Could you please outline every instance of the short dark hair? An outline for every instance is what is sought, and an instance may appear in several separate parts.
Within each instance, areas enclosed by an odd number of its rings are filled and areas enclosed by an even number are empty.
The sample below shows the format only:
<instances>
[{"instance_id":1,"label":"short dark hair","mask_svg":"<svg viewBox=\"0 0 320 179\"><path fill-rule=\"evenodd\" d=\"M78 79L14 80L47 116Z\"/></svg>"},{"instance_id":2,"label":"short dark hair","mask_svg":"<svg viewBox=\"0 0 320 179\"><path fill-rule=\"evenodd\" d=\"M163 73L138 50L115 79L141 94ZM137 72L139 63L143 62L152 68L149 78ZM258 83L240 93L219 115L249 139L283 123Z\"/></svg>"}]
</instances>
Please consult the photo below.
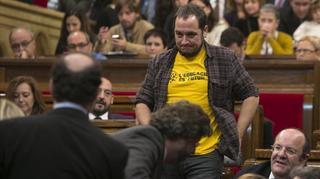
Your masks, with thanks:
<instances>
[{"instance_id":1,"label":"short dark hair","mask_svg":"<svg viewBox=\"0 0 320 179\"><path fill-rule=\"evenodd\" d=\"M92 57L83 53L79 53L89 58L93 61L93 65L86 68L80 71L71 71L67 66L65 62L65 56L61 56L53 67L51 75L52 76L53 90L53 95L54 99L58 102L68 101L76 103L85 107L86 106L91 103L95 100L98 88L101 82L101 69L100 65L92 59Z\"/></svg>"},{"instance_id":2,"label":"short dark hair","mask_svg":"<svg viewBox=\"0 0 320 179\"><path fill-rule=\"evenodd\" d=\"M151 125L159 130L162 135L169 139L174 140L180 139L197 140L204 136L208 136L212 134L212 129L210 125L210 120L208 116L202 109L200 106L193 104L187 101L181 101L174 104L168 105L162 108L156 112L151 115L151 119L150 124Z\"/></svg>"},{"instance_id":3,"label":"short dark hair","mask_svg":"<svg viewBox=\"0 0 320 179\"><path fill-rule=\"evenodd\" d=\"M197 19L199 23L199 28L202 30L204 30L204 28L206 25L206 16L202 9L197 6L193 4L190 3L186 5L179 8L176 13L174 18L176 21L177 17L181 18L186 19L189 17L194 15Z\"/></svg>"},{"instance_id":4,"label":"short dark hair","mask_svg":"<svg viewBox=\"0 0 320 179\"><path fill-rule=\"evenodd\" d=\"M167 47L167 37L165 33L160 29L153 28L155 29L151 29L145 33L144 38L144 43L146 44L147 39L152 36L156 37L160 37L162 41L164 48Z\"/></svg>"},{"instance_id":5,"label":"short dark hair","mask_svg":"<svg viewBox=\"0 0 320 179\"><path fill-rule=\"evenodd\" d=\"M228 47L234 43L235 43L239 46L242 46L245 39L243 33L238 29L234 27L230 27L228 28L222 32L220 39L220 44L225 47Z\"/></svg>"},{"instance_id":6,"label":"short dark hair","mask_svg":"<svg viewBox=\"0 0 320 179\"><path fill-rule=\"evenodd\" d=\"M140 14L140 8L139 4L134 1L136 0L117 0L116 7L115 5L115 9L118 15L119 11L120 12L123 7L127 6L130 11L133 12Z\"/></svg>"}]
</instances>

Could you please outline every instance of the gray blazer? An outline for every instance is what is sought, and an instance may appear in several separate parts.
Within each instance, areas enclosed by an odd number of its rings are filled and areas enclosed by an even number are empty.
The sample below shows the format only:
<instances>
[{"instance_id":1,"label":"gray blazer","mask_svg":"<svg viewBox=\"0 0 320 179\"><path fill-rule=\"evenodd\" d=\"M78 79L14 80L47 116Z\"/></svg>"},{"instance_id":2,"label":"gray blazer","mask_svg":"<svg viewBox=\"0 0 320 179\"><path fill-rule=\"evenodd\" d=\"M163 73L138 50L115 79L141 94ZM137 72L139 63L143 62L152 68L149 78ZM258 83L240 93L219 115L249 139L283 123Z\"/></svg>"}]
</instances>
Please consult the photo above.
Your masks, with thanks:
<instances>
[{"instance_id":1,"label":"gray blazer","mask_svg":"<svg viewBox=\"0 0 320 179\"><path fill-rule=\"evenodd\" d=\"M155 128L151 126L137 126L129 128L119 131L112 136L127 146L129 150L129 155L126 168L125 169L125 179L155 179L160 177L161 170L164 157L164 139L160 132Z\"/></svg>"}]
</instances>

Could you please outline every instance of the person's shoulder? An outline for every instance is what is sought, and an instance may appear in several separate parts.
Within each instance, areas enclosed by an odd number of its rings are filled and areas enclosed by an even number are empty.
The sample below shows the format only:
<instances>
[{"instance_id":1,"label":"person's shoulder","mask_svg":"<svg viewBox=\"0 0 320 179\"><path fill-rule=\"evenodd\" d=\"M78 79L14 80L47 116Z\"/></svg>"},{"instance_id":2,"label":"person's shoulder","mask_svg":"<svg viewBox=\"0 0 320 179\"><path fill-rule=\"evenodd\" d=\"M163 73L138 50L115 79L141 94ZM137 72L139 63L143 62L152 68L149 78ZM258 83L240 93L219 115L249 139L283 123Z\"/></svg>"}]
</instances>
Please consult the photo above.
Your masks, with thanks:
<instances>
[{"instance_id":1,"label":"person's shoulder","mask_svg":"<svg viewBox=\"0 0 320 179\"><path fill-rule=\"evenodd\" d=\"M211 56L215 57L229 57L234 55L234 52L230 49L226 47L213 45L209 44L206 43L205 48L206 48L207 56L208 54L210 58Z\"/></svg>"},{"instance_id":2,"label":"person's shoulder","mask_svg":"<svg viewBox=\"0 0 320 179\"><path fill-rule=\"evenodd\" d=\"M140 27L147 28L148 30L154 28L153 24L145 20L141 19L142 20L137 21L137 25Z\"/></svg>"},{"instance_id":3,"label":"person's shoulder","mask_svg":"<svg viewBox=\"0 0 320 179\"><path fill-rule=\"evenodd\" d=\"M113 26L109 29L109 32L113 32L118 31L121 29L121 24L117 24Z\"/></svg>"},{"instance_id":4,"label":"person's shoulder","mask_svg":"<svg viewBox=\"0 0 320 179\"><path fill-rule=\"evenodd\" d=\"M155 128L149 125L138 125L140 126L136 126L125 129L114 133L113 136L117 137L115 138L119 137L122 138L120 137L127 136L125 137L136 135L142 135L144 136L144 134L159 134L160 132ZM147 135L144 137L148 137L148 135Z\"/></svg>"},{"instance_id":5,"label":"person's shoulder","mask_svg":"<svg viewBox=\"0 0 320 179\"><path fill-rule=\"evenodd\" d=\"M279 35L279 38L290 40L292 40L292 36L284 32L278 31Z\"/></svg>"},{"instance_id":6,"label":"person's shoulder","mask_svg":"<svg viewBox=\"0 0 320 179\"><path fill-rule=\"evenodd\" d=\"M177 52L177 51L173 49L170 49L165 52L157 55L150 61L150 62L158 66L161 65L159 66L165 65L171 60L174 58L175 58L175 56Z\"/></svg>"},{"instance_id":7,"label":"person's shoulder","mask_svg":"<svg viewBox=\"0 0 320 179\"><path fill-rule=\"evenodd\" d=\"M259 174L264 176L268 176L270 174L271 170L271 166L270 161L266 161L268 162L265 162L255 165L248 166L244 168L240 171L238 172L240 173L237 173L235 178L239 177L247 173L252 173Z\"/></svg>"}]
</instances>

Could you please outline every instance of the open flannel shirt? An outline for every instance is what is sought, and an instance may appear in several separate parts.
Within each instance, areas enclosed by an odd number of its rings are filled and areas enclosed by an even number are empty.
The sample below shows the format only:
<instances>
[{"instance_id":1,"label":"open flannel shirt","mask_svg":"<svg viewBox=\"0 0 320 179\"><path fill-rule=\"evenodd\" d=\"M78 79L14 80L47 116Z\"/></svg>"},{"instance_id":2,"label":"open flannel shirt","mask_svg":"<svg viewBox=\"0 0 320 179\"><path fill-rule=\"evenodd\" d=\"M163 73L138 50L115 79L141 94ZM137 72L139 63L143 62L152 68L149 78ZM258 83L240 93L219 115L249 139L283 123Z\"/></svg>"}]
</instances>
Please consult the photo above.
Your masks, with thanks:
<instances>
[{"instance_id":1,"label":"open flannel shirt","mask_svg":"<svg viewBox=\"0 0 320 179\"><path fill-rule=\"evenodd\" d=\"M222 134L218 147L220 152L234 160L237 159L239 152L239 142L235 118L234 115L234 102L237 101L244 100L251 96L258 96L258 90L255 86L253 80L241 64L233 52L226 48L214 46L205 43L204 46L206 50L207 56L205 60L205 64L208 76L208 97L209 103L212 109L217 123ZM157 56L149 63L147 72L142 86L138 92L136 100L136 103L143 103L147 105L151 111L155 111L162 107L166 104L168 89L167 89L175 59L177 52L178 52L176 47L167 52Z\"/></svg>"}]
</instances>

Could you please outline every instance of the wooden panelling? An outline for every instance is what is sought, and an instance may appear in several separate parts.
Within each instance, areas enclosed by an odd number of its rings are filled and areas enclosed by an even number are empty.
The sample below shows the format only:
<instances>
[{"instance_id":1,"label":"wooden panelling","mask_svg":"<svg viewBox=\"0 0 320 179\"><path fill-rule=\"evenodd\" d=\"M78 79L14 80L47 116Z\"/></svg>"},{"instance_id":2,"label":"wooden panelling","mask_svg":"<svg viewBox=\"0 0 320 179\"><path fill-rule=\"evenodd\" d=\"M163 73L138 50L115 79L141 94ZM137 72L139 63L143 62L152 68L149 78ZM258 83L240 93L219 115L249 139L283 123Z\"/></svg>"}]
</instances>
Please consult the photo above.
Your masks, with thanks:
<instances>
[{"instance_id":1,"label":"wooden panelling","mask_svg":"<svg viewBox=\"0 0 320 179\"><path fill-rule=\"evenodd\" d=\"M11 50L10 50L8 37L11 30L16 27L26 27L30 29L35 33L39 33L40 32L45 33L48 38L49 54L54 54L55 48L60 35L61 24L64 14L50 9L43 8L36 6L16 1L8 0L0 0L0 32L1 36L0 43L3 47L3 56L11 56Z\"/></svg>"}]
</instances>

